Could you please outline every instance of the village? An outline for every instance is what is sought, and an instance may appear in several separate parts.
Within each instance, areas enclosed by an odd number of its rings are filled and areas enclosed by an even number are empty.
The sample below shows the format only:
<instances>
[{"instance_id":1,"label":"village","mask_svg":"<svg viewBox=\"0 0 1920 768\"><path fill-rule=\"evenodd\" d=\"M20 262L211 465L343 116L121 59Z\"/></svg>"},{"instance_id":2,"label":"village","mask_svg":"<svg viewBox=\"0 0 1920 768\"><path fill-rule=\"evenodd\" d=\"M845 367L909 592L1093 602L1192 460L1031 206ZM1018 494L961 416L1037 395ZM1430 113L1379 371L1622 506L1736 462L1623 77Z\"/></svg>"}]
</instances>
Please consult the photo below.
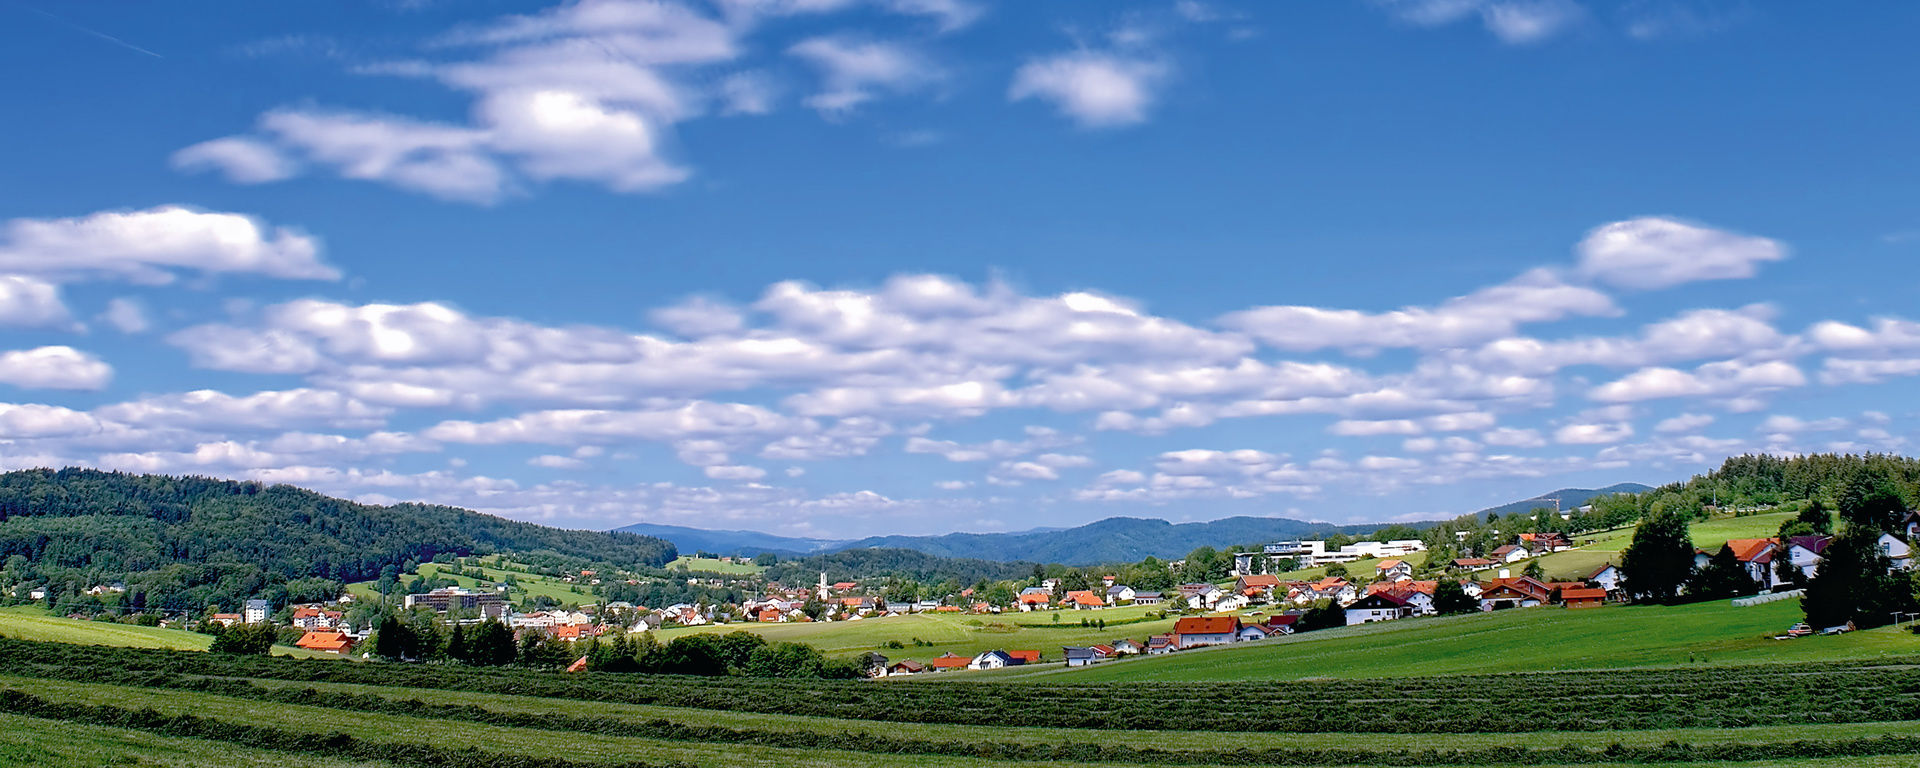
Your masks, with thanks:
<instances>
[{"instance_id":1,"label":"village","mask_svg":"<svg viewBox=\"0 0 1920 768\"><path fill-rule=\"evenodd\" d=\"M1427 547L1419 540L1361 541L1330 549L1317 540L1279 542L1233 555L1230 581L1180 583L1166 590L1137 589L1108 574L1093 589L1068 589L1060 578L1038 578L997 602L973 586L938 599L886 600L879 580L828 582L824 573L809 587L765 583L755 596L730 603L683 602L659 607L595 600L522 611L509 598L507 585L444 586L399 596L399 610L431 615L452 626L498 622L511 629L517 642L540 637L571 644L617 635L724 626L743 628L816 623L883 622L896 617L926 614L993 618L1050 615L1050 623L1018 626L1105 629L1112 614L1116 629L1153 620L1160 631L1135 637L1117 630L1105 641L1043 648L996 648L972 654L949 652L923 659L893 659L868 651L868 672L875 677L992 669L1055 662L1074 667L1213 646L1254 642L1313 630L1449 614L1535 608L1590 609L1625 600L1622 570L1612 561L1557 581L1540 573L1539 558L1578 549L1566 535L1550 533L1520 533L1481 556L1426 563ZM293 646L320 654L350 656L368 639L373 627L348 620L359 596L344 594L332 601L274 606L265 600L247 600L237 612L211 612L202 620L224 626L276 624ZM1715 558L1731 558L1763 594L1784 598L1799 594L1795 586L1816 573L1831 536L1729 539L1715 550L1696 549L1693 567L1705 570ZM1913 559L1906 539L1882 533L1880 548L1898 570L1910 568ZM621 576L581 569L558 576L554 583L595 587ZM1333 570L1310 580L1265 572L1286 565ZM1908 538L1920 533L1920 512L1904 523ZM896 641L876 650L905 648ZM1364 559L1371 567L1348 569Z\"/></svg>"}]
</instances>

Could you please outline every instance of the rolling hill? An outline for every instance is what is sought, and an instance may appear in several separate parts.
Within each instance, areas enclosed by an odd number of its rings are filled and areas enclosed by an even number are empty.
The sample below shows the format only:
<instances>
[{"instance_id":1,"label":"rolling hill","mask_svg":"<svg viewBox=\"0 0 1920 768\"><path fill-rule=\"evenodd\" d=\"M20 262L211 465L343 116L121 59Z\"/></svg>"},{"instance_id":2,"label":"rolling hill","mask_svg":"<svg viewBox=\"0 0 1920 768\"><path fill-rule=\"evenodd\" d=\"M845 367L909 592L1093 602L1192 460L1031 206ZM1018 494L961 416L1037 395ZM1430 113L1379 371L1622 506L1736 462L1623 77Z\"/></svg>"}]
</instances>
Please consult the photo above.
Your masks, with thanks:
<instances>
[{"instance_id":1,"label":"rolling hill","mask_svg":"<svg viewBox=\"0 0 1920 768\"><path fill-rule=\"evenodd\" d=\"M671 542L635 534L556 529L451 507L409 503L386 506L360 504L285 485L69 469L18 471L0 476L0 588L47 585L58 601L88 601L81 592L96 584L125 583L124 608L198 611L213 603L230 606L251 597L319 599L335 596L343 583L370 580L440 555L513 553L518 560L554 565L604 563L630 567L663 565L677 555Z\"/></svg>"},{"instance_id":2,"label":"rolling hill","mask_svg":"<svg viewBox=\"0 0 1920 768\"><path fill-rule=\"evenodd\" d=\"M950 558L1085 565L1137 561L1147 557L1180 558L1199 546L1225 546L1335 533L1360 534L1372 532L1386 524L1335 525L1282 518L1239 516L1207 522L1177 524L1157 519L1114 517L1071 528L1042 528L1006 533L954 533L926 536L888 535L849 541L786 537L751 531L702 529L645 523L627 526L616 530L654 536L670 541L684 552L703 551L726 555L754 555L767 551L783 557L812 556L862 549L904 549ZM1572 509L1599 495L1643 492L1651 487L1635 483L1623 483L1596 489L1565 488L1476 512L1475 516L1527 511L1559 499L1563 509Z\"/></svg>"},{"instance_id":3,"label":"rolling hill","mask_svg":"<svg viewBox=\"0 0 1920 768\"><path fill-rule=\"evenodd\" d=\"M671 542L683 553L707 552L731 556L743 555L750 556L768 552L783 556L801 556L842 548L847 542L843 540L834 540L787 537L753 531L735 530L710 530L679 526L644 523L639 523L615 529L616 531L650 536Z\"/></svg>"},{"instance_id":4,"label":"rolling hill","mask_svg":"<svg viewBox=\"0 0 1920 768\"><path fill-rule=\"evenodd\" d=\"M1537 507L1553 508L1554 499L1558 499L1561 511L1570 511L1586 503L1595 497L1621 493L1639 493L1652 490L1651 486L1630 482L1617 484L1597 489L1564 488L1534 497L1480 510L1474 515L1483 518L1490 512L1502 516L1511 513L1526 513Z\"/></svg>"}]
</instances>

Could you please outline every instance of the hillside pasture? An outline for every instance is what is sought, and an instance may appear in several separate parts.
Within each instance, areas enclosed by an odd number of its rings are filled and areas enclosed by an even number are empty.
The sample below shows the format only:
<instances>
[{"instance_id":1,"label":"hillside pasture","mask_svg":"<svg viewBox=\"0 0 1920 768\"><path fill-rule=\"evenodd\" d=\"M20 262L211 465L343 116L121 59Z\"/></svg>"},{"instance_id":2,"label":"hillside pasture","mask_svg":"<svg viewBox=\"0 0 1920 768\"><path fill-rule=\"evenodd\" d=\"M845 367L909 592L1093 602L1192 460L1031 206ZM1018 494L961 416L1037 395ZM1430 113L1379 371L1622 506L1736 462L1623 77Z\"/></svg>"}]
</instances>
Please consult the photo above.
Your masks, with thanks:
<instances>
[{"instance_id":1,"label":"hillside pasture","mask_svg":"<svg viewBox=\"0 0 1920 768\"><path fill-rule=\"evenodd\" d=\"M1838 659L1870 659L1920 654L1920 638L1902 628L1891 627L1839 635L1782 640L1770 639L1802 618L1798 601L1787 600L1739 609L1724 601L1678 606L1614 606L1582 610L1542 607L1449 617L1415 618L1318 631L1281 638L1108 663L1080 669L1010 669L990 674L995 679L1041 683L1281 680L1312 678L1396 678L1438 675L1704 665L1726 665Z\"/></svg>"}]
</instances>

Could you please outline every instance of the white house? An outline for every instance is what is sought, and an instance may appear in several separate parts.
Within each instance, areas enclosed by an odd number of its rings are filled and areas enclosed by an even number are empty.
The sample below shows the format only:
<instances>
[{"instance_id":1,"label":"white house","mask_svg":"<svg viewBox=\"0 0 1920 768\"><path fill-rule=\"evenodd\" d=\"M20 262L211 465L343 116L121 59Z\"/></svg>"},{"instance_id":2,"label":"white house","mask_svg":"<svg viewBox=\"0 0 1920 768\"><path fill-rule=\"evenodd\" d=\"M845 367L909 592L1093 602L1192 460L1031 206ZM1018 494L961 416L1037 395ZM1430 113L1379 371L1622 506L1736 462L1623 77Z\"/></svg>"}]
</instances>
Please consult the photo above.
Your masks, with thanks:
<instances>
[{"instance_id":1,"label":"white house","mask_svg":"<svg viewBox=\"0 0 1920 768\"><path fill-rule=\"evenodd\" d=\"M1129 586L1119 585L1107 587L1105 595L1106 601L1109 605L1116 605L1124 601L1130 601L1134 600L1137 594L1135 590Z\"/></svg>"},{"instance_id":2,"label":"white house","mask_svg":"<svg viewBox=\"0 0 1920 768\"><path fill-rule=\"evenodd\" d=\"M1893 567L1897 569L1906 569L1912 566L1912 554L1909 545L1904 541L1888 533L1882 533L1878 541L1878 545L1881 553L1889 557L1893 562Z\"/></svg>"},{"instance_id":3,"label":"white house","mask_svg":"<svg viewBox=\"0 0 1920 768\"><path fill-rule=\"evenodd\" d=\"M1001 650L992 650L979 654L968 664L968 668L976 670L993 669L999 669L1013 664L1014 660L1012 656Z\"/></svg>"},{"instance_id":4,"label":"white house","mask_svg":"<svg viewBox=\"0 0 1920 768\"><path fill-rule=\"evenodd\" d=\"M268 601L260 599L245 600L243 611L243 622L248 624L265 623L271 612L271 607Z\"/></svg>"},{"instance_id":5,"label":"white house","mask_svg":"<svg viewBox=\"0 0 1920 768\"><path fill-rule=\"evenodd\" d=\"M1619 569L1611 563L1606 563L1588 576L1587 581L1608 592L1614 592L1619 590L1623 578Z\"/></svg>"},{"instance_id":6,"label":"white house","mask_svg":"<svg viewBox=\"0 0 1920 768\"><path fill-rule=\"evenodd\" d=\"M1819 565L1823 558L1825 550L1831 541L1831 537L1821 536L1797 536L1788 540L1787 554L1793 567L1798 569L1804 576L1810 579L1816 574Z\"/></svg>"},{"instance_id":7,"label":"white house","mask_svg":"<svg viewBox=\"0 0 1920 768\"><path fill-rule=\"evenodd\" d=\"M1246 608L1250 600L1243 595L1235 594L1227 594L1219 598L1214 604L1211 609L1215 611L1238 611Z\"/></svg>"},{"instance_id":8,"label":"white house","mask_svg":"<svg viewBox=\"0 0 1920 768\"><path fill-rule=\"evenodd\" d=\"M1349 626L1359 624L1399 619L1409 615L1410 609L1408 602L1401 596L1384 592L1374 594L1358 599L1346 608L1346 622Z\"/></svg>"}]
</instances>

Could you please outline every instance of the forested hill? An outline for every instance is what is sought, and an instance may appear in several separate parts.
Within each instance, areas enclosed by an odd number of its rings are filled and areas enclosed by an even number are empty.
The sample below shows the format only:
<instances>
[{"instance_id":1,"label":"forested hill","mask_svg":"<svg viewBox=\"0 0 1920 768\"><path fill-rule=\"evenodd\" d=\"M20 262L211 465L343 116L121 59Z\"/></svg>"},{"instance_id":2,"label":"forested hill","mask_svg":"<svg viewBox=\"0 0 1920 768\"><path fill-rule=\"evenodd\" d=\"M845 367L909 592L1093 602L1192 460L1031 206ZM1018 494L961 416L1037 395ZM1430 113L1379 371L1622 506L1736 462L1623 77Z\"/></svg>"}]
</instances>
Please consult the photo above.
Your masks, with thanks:
<instances>
[{"instance_id":1,"label":"forested hill","mask_svg":"<svg viewBox=\"0 0 1920 768\"><path fill-rule=\"evenodd\" d=\"M949 581L964 585L983 580L998 581L1024 578L1032 575L1036 563L1027 562L942 557L905 549L876 548L852 550L782 561L768 569L765 574L770 581L788 584L812 584L823 572L830 583L887 576L930 584Z\"/></svg>"},{"instance_id":2,"label":"forested hill","mask_svg":"<svg viewBox=\"0 0 1920 768\"><path fill-rule=\"evenodd\" d=\"M1382 527L1378 524L1340 526L1287 519L1242 516L1200 523L1173 524L1165 520L1115 517L1071 529L987 534L957 533L935 536L888 536L865 539L845 545L848 550L877 547L909 549L946 557L1031 561L1081 565L1137 561L1145 557L1180 558L1199 546L1225 546L1234 543L1269 541L1335 533L1366 533Z\"/></svg>"},{"instance_id":3,"label":"forested hill","mask_svg":"<svg viewBox=\"0 0 1920 768\"><path fill-rule=\"evenodd\" d=\"M202 478L139 475L68 469L0 473L0 587L25 583L50 584L57 593L120 581L128 585L128 600L171 610L200 610L212 602L229 606L246 597L313 597L342 583L378 578L388 567L399 571L408 561L427 561L437 554L519 553L526 560L551 564L599 562L625 566L659 566L677 556L672 543L637 534L555 529L450 507L416 504L381 506L360 504L293 487Z\"/></svg>"}]
</instances>

